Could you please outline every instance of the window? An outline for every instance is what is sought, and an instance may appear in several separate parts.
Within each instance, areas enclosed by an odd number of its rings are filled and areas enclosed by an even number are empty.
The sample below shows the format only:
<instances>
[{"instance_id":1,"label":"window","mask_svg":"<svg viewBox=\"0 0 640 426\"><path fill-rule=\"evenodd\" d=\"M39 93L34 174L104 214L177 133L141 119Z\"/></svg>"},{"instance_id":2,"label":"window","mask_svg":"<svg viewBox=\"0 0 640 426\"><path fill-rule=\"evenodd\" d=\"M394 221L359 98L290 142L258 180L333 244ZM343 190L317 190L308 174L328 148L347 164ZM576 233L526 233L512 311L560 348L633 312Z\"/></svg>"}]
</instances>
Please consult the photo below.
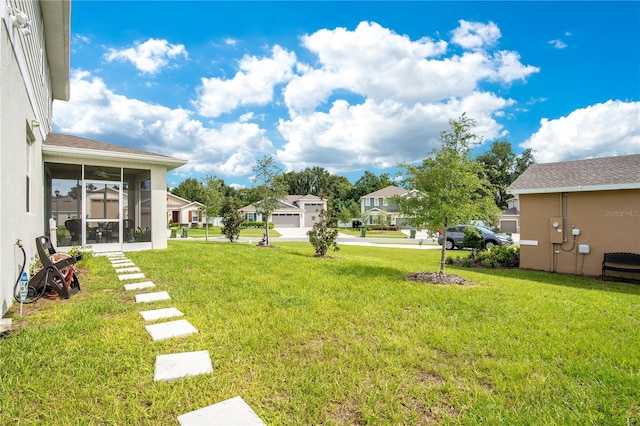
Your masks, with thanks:
<instances>
[{"instance_id":1,"label":"window","mask_svg":"<svg viewBox=\"0 0 640 426\"><path fill-rule=\"evenodd\" d=\"M198 210L193 210L191 214L191 222L193 223L197 223L199 218Z\"/></svg>"},{"instance_id":2,"label":"window","mask_svg":"<svg viewBox=\"0 0 640 426\"><path fill-rule=\"evenodd\" d=\"M383 206L388 206L388 200L389 199L385 198L383 200Z\"/></svg>"},{"instance_id":3,"label":"window","mask_svg":"<svg viewBox=\"0 0 640 426\"><path fill-rule=\"evenodd\" d=\"M26 185L25 189L26 201L26 212L29 213L31 205L31 179L32 167L33 145L33 141L28 136L26 139Z\"/></svg>"},{"instance_id":4,"label":"window","mask_svg":"<svg viewBox=\"0 0 640 426\"><path fill-rule=\"evenodd\" d=\"M256 213L250 212L252 213L245 213L245 220L249 222L256 222Z\"/></svg>"},{"instance_id":5,"label":"window","mask_svg":"<svg viewBox=\"0 0 640 426\"><path fill-rule=\"evenodd\" d=\"M378 204L378 199L373 199L372 197L371 201L371 205L373 205L377 206Z\"/></svg>"},{"instance_id":6,"label":"window","mask_svg":"<svg viewBox=\"0 0 640 426\"><path fill-rule=\"evenodd\" d=\"M370 206L370 200L371 199L367 198L365 200L365 206Z\"/></svg>"}]
</instances>

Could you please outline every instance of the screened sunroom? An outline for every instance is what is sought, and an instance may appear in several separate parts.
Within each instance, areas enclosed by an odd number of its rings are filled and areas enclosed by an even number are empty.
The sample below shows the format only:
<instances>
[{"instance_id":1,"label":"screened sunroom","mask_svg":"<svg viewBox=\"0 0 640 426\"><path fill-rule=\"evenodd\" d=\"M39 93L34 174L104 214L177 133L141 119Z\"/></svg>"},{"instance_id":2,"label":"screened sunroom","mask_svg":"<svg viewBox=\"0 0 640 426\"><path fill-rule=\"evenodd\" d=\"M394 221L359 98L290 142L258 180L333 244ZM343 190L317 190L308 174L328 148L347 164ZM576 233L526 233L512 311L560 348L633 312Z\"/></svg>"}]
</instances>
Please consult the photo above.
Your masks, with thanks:
<instances>
[{"instance_id":1,"label":"screened sunroom","mask_svg":"<svg viewBox=\"0 0 640 426\"><path fill-rule=\"evenodd\" d=\"M45 186L45 228L57 247L84 246L96 252L113 251L130 251L157 248L166 248L166 175L167 171L185 164L183 160L68 135L50 134L43 147Z\"/></svg>"}]
</instances>

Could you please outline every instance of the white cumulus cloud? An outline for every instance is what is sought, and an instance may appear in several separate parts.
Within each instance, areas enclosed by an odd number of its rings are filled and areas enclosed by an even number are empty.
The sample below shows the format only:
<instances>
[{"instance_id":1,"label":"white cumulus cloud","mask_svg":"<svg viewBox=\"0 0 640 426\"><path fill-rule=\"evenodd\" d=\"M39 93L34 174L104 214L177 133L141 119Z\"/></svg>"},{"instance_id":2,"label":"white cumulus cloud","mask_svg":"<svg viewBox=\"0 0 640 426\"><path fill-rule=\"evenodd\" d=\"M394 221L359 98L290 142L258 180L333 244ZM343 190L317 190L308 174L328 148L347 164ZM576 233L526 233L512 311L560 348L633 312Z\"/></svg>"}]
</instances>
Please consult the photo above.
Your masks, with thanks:
<instances>
[{"instance_id":1,"label":"white cumulus cloud","mask_svg":"<svg viewBox=\"0 0 640 426\"><path fill-rule=\"evenodd\" d=\"M74 71L71 78L71 88L72 98L70 102L55 102L54 107L54 131L86 137L189 160L188 165L181 167L181 173L187 173L191 170L207 173L235 176L242 176L251 172L252 164L263 155L274 151L272 143L266 136L266 131L253 122L233 122L207 127L200 121L192 118L191 112L181 108L174 109L163 106L125 97L110 90L102 79L86 71Z\"/></svg>"},{"instance_id":2,"label":"white cumulus cloud","mask_svg":"<svg viewBox=\"0 0 640 426\"><path fill-rule=\"evenodd\" d=\"M194 103L200 115L210 117L217 117L224 113L229 112L242 105L266 105L274 99L274 87L278 84L288 81L292 75L292 69L296 60L295 53L287 51L278 45L272 48L271 57L259 58L255 56L244 56L239 64L239 70L232 79L212 78L205 78L201 79L202 84L198 91L198 98Z\"/></svg>"},{"instance_id":3,"label":"white cumulus cloud","mask_svg":"<svg viewBox=\"0 0 640 426\"><path fill-rule=\"evenodd\" d=\"M640 153L640 102L627 102L610 100L603 103L593 105L574 111L565 117L550 120L545 118L540 121L540 129L522 144L522 148L531 148L537 161L543 163L598 157L636 154Z\"/></svg>"},{"instance_id":4,"label":"white cumulus cloud","mask_svg":"<svg viewBox=\"0 0 640 426\"><path fill-rule=\"evenodd\" d=\"M501 136L501 128L490 115L491 111L502 108L510 102L488 93L476 93L461 100L451 99L448 103L430 104L415 104L410 107L391 100L377 102L370 99L359 105L350 105L344 100L335 101L328 112L317 112L287 120L280 120L278 130L288 142L277 154L277 159L285 165L288 170L298 170L320 164L333 172L361 169L371 165L382 168L391 167L400 162L418 161L429 155L430 151L440 145L440 131L448 129L448 120L457 118L464 110L477 121L476 133L489 139Z\"/></svg>"},{"instance_id":5,"label":"white cumulus cloud","mask_svg":"<svg viewBox=\"0 0 640 426\"><path fill-rule=\"evenodd\" d=\"M352 31L342 28L320 30L302 38L302 45L317 56L317 62L298 67L299 72L284 88L284 98L290 117L279 121L278 130L286 143L276 157L291 170L321 164L334 171L358 170L371 165L384 168L405 161L417 161L428 155L432 148L439 146L439 133L448 128L448 121L457 118L465 112L479 123L475 133L488 139L505 136L504 128L496 122L496 117L503 117L505 108L514 105L514 101L482 89L484 82L504 85L539 72L539 68L523 64L517 52L483 50L478 47L491 47L501 35L495 23L481 24L460 21L460 28L453 33L456 42L471 49L460 53L447 53L447 41L424 38L414 40L371 22L362 22Z\"/></svg>"},{"instance_id":6,"label":"white cumulus cloud","mask_svg":"<svg viewBox=\"0 0 640 426\"><path fill-rule=\"evenodd\" d=\"M501 32L496 24L492 22L487 23L471 22L464 20L459 20L459 27L452 31L452 42L466 49L470 49L474 50L481 49L495 45L501 36Z\"/></svg>"},{"instance_id":7,"label":"white cumulus cloud","mask_svg":"<svg viewBox=\"0 0 640 426\"><path fill-rule=\"evenodd\" d=\"M168 65L170 60L181 57L186 59L188 56L185 46L181 44L170 44L167 40L150 38L146 41L141 43L137 43L132 47L119 50L110 47L104 57L109 62L117 60L128 61L132 63L140 72L150 74L155 74Z\"/></svg>"}]
</instances>

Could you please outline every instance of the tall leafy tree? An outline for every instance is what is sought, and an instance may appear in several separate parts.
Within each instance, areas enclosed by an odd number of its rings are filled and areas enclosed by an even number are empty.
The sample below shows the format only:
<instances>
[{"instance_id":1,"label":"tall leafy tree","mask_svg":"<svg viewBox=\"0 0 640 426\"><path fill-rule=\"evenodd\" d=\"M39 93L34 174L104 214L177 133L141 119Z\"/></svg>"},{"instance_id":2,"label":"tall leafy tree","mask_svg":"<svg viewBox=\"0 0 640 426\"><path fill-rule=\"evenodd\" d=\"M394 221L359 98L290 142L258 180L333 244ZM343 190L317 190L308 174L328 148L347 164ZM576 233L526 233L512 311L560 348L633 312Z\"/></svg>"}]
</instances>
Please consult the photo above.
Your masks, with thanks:
<instances>
[{"instance_id":1,"label":"tall leafy tree","mask_svg":"<svg viewBox=\"0 0 640 426\"><path fill-rule=\"evenodd\" d=\"M215 217L219 215L224 200L225 186L224 181L214 176L207 176L204 181L203 188L202 202L202 206L200 209L205 217L205 221L206 225L205 230L205 240L208 241L208 229L209 231L208 220L211 217Z\"/></svg>"},{"instance_id":2,"label":"tall leafy tree","mask_svg":"<svg viewBox=\"0 0 640 426\"><path fill-rule=\"evenodd\" d=\"M350 198L359 203L360 197L391 185L395 184L388 173L384 173L379 176L377 176L373 173L367 170L354 184Z\"/></svg>"},{"instance_id":3,"label":"tall leafy tree","mask_svg":"<svg viewBox=\"0 0 640 426\"><path fill-rule=\"evenodd\" d=\"M264 221L265 231L265 244L269 247L269 229L268 222L271 215L278 207L281 200L285 198L287 194L287 189L281 177L282 173L282 169L277 165L272 157L265 156L259 160L253 168L256 182L260 182L261 184L258 189L262 196L260 201L256 202L256 211L261 214Z\"/></svg>"},{"instance_id":4,"label":"tall leafy tree","mask_svg":"<svg viewBox=\"0 0 640 426\"><path fill-rule=\"evenodd\" d=\"M496 208L493 198L493 189L491 184L484 176L481 165L470 156L470 149L481 140L472 131L475 126L475 121L463 114L456 120L449 120L450 128L440 133L441 148L432 152L433 156L425 159L420 165L402 165L406 170L406 184L420 192L421 196L396 198L402 213L411 218L414 225L424 225L431 230L442 229L444 241L446 241L446 227L475 220L480 220L495 214ZM446 249L443 243L441 254L439 273L444 273Z\"/></svg>"},{"instance_id":5,"label":"tall leafy tree","mask_svg":"<svg viewBox=\"0 0 640 426\"><path fill-rule=\"evenodd\" d=\"M176 187L171 190L173 194L190 201L196 201L202 203L204 199L204 185L198 180L194 178L188 178L183 181Z\"/></svg>"},{"instance_id":6,"label":"tall leafy tree","mask_svg":"<svg viewBox=\"0 0 640 426\"><path fill-rule=\"evenodd\" d=\"M511 144L506 141L494 141L490 150L482 154L477 156L477 161L481 164L488 179L495 186L495 202L497 207L503 210L507 208L507 201L511 196L506 193L507 187L532 164L535 163L531 149L525 150L521 155L517 155L513 152Z\"/></svg>"}]
</instances>

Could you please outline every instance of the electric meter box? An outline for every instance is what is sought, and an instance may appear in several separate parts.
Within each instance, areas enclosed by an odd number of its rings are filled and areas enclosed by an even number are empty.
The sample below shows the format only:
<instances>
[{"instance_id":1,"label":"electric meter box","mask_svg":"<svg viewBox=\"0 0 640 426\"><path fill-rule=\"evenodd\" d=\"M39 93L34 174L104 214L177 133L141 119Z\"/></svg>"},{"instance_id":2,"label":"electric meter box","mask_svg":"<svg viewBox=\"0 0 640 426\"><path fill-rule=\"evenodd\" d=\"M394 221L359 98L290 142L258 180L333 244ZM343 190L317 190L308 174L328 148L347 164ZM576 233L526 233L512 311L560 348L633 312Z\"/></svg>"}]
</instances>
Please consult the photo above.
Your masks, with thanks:
<instances>
[{"instance_id":1,"label":"electric meter box","mask_svg":"<svg viewBox=\"0 0 640 426\"><path fill-rule=\"evenodd\" d=\"M549 220L550 239L550 243L555 244L563 244L563 240L562 217L550 217Z\"/></svg>"},{"instance_id":2,"label":"electric meter box","mask_svg":"<svg viewBox=\"0 0 640 426\"><path fill-rule=\"evenodd\" d=\"M589 254L590 252L590 246L588 245L584 245L584 244L578 246L578 253L583 254Z\"/></svg>"}]
</instances>

